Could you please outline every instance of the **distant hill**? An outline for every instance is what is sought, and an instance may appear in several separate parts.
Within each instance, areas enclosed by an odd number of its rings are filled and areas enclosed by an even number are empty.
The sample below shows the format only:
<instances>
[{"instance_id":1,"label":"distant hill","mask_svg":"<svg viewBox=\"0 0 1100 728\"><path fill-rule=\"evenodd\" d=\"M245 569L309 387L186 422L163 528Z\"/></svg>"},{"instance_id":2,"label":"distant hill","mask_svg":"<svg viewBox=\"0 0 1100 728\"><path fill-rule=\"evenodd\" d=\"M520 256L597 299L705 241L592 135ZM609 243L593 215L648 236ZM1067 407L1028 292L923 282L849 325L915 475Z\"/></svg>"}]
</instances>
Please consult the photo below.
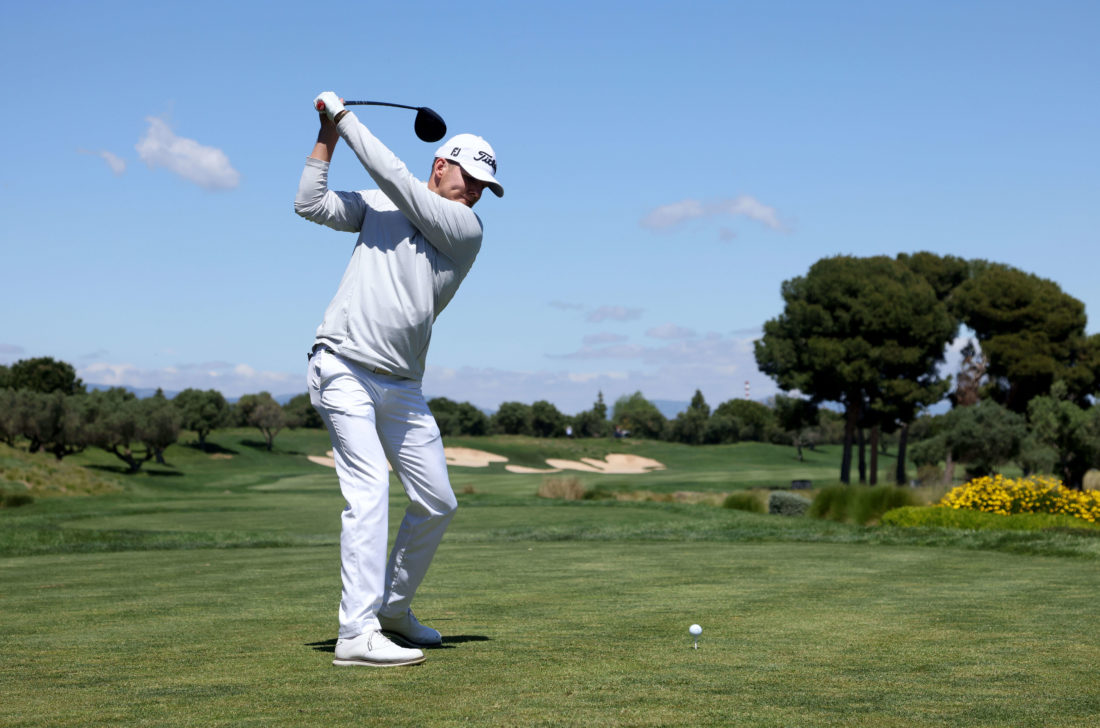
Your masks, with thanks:
<instances>
[{"instance_id":1,"label":"distant hill","mask_svg":"<svg viewBox=\"0 0 1100 728\"><path fill-rule=\"evenodd\" d=\"M123 389L134 394L141 399L150 397L156 394L157 388L137 388L126 386ZM291 399L301 393L295 393L293 394L285 394L271 395L279 404L284 405ZM86 388L90 391L99 391L111 389L112 385L96 384L86 384ZM164 396L169 399L175 398L179 393L179 391L164 390ZM240 397L226 397L226 401L230 403L236 403Z\"/></svg>"}]
</instances>

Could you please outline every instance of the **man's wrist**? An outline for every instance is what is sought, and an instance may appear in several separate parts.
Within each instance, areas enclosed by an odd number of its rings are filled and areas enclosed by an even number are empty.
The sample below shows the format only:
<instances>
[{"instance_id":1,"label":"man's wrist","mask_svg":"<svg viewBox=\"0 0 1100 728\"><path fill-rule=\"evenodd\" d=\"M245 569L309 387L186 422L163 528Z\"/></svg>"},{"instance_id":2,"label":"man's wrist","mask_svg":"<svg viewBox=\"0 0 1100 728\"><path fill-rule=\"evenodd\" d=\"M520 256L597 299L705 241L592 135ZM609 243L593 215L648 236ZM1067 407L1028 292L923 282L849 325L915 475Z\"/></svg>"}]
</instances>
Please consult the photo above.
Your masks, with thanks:
<instances>
[{"instance_id":1,"label":"man's wrist","mask_svg":"<svg viewBox=\"0 0 1100 728\"><path fill-rule=\"evenodd\" d=\"M348 109L343 109L334 115L332 119L334 124L338 124L344 116L348 113Z\"/></svg>"}]
</instances>

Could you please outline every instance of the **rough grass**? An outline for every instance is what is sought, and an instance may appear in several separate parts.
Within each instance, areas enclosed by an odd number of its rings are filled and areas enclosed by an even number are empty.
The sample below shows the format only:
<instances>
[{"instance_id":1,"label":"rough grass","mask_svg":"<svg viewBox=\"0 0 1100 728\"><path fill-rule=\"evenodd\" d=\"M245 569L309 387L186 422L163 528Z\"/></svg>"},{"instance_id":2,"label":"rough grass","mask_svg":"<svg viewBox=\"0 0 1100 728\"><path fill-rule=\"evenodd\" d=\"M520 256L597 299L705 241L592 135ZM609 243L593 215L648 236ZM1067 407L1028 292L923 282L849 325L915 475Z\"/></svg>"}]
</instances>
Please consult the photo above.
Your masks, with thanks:
<instances>
[{"instance_id":1,"label":"rough grass","mask_svg":"<svg viewBox=\"0 0 1100 728\"><path fill-rule=\"evenodd\" d=\"M563 476L561 477L551 477L544 479L538 488L537 495L542 498L549 498L567 500L582 500L587 496L587 492L577 476Z\"/></svg>"},{"instance_id":2,"label":"rough grass","mask_svg":"<svg viewBox=\"0 0 1100 728\"><path fill-rule=\"evenodd\" d=\"M909 489L886 485L872 487L839 485L825 488L817 492L807 514L813 517L863 525L871 523L878 523L885 512L893 509L918 504L918 497Z\"/></svg>"}]
</instances>

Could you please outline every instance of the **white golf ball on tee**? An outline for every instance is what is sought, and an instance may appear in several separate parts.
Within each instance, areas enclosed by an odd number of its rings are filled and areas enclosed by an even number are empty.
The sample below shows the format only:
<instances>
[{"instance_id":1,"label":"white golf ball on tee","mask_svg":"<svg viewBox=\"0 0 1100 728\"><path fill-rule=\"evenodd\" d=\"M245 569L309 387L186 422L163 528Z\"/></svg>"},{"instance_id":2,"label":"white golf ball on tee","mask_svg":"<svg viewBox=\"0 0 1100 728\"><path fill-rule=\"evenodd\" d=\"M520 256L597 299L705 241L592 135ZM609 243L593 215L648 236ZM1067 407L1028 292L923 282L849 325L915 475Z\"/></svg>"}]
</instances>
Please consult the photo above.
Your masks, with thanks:
<instances>
[{"instance_id":1,"label":"white golf ball on tee","mask_svg":"<svg viewBox=\"0 0 1100 728\"><path fill-rule=\"evenodd\" d=\"M692 635L697 636L701 634L702 630L701 626L697 624L694 624L689 627L689 633Z\"/></svg>"}]
</instances>

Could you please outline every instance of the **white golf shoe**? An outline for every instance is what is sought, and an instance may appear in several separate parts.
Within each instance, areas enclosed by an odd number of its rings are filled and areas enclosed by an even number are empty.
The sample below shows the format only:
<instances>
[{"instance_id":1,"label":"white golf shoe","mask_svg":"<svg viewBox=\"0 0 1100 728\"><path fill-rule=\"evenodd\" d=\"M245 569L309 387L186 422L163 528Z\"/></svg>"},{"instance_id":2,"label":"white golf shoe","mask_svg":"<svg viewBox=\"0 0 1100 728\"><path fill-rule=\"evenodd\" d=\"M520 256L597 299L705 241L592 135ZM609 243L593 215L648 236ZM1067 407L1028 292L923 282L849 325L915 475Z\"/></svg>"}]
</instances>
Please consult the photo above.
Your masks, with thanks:
<instances>
[{"instance_id":1,"label":"white golf shoe","mask_svg":"<svg viewBox=\"0 0 1100 728\"><path fill-rule=\"evenodd\" d=\"M406 644L419 647L434 647L442 644L441 634L436 630L420 624L410 609L398 617L386 617L378 614L378 618L382 631L389 636L394 637Z\"/></svg>"},{"instance_id":2,"label":"white golf shoe","mask_svg":"<svg viewBox=\"0 0 1100 728\"><path fill-rule=\"evenodd\" d=\"M358 665L380 667L414 665L425 661L425 656L421 650L404 648L395 644L379 631L375 631L362 634L354 638L336 640L334 666L354 666Z\"/></svg>"}]
</instances>

